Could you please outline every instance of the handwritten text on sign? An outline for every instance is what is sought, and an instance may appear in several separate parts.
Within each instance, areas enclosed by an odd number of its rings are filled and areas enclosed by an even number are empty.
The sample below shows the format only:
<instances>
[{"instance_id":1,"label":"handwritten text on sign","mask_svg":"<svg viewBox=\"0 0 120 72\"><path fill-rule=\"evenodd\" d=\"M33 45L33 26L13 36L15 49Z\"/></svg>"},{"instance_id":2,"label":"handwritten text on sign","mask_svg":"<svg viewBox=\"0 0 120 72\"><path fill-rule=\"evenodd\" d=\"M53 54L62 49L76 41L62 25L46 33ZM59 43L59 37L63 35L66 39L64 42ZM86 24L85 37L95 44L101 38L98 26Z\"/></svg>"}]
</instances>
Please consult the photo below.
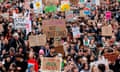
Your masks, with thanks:
<instances>
[{"instance_id":1,"label":"handwritten text on sign","mask_svg":"<svg viewBox=\"0 0 120 72\"><path fill-rule=\"evenodd\" d=\"M15 18L14 20L14 24L16 29L25 29L26 27L26 23L25 25L26 21L25 18Z\"/></svg>"},{"instance_id":2,"label":"handwritten text on sign","mask_svg":"<svg viewBox=\"0 0 120 72\"><path fill-rule=\"evenodd\" d=\"M41 66L42 72L61 72L61 58L50 58L44 57L43 56L42 60L41 64L42 62Z\"/></svg>"},{"instance_id":3,"label":"handwritten text on sign","mask_svg":"<svg viewBox=\"0 0 120 72\"><path fill-rule=\"evenodd\" d=\"M59 20L53 19L51 20L45 20L42 22L43 24L42 28L44 33L48 36L46 37L65 37L66 35L66 31L65 20Z\"/></svg>"}]
</instances>

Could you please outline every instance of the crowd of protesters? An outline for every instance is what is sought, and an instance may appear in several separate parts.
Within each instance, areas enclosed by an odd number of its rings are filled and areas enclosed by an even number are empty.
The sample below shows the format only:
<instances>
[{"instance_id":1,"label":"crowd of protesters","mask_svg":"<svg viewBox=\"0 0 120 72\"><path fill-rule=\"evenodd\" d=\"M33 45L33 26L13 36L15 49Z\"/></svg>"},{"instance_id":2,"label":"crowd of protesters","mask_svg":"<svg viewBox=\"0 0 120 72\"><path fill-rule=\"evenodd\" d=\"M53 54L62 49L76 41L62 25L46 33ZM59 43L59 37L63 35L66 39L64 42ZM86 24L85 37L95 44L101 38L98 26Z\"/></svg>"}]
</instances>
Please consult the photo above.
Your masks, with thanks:
<instances>
[{"instance_id":1,"label":"crowd of protesters","mask_svg":"<svg viewBox=\"0 0 120 72\"><path fill-rule=\"evenodd\" d=\"M42 24L42 20L55 19L64 19L66 18L65 13L66 12L58 11L51 13L40 13L38 14L34 13L32 3L30 3L30 11L31 9L30 16L32 24L32 31L26 35L26 31L19 29L14 29L14 22L12 16L14 10L17 13L24 14L27 10L24 5L26 0L2 0L4 1L0 3L0 25L1 23L3 27L3 31L0 34L0 72L42 72L41 69L41 57L61 57L62 59L62 68L61 72L120 72L120 55L118 55L118 58L114 61L116 62L107 61L109 60L105 59L103 55L106 53L112 53L114 52L119 54L120 52L120 2L117 1L119 0L110 0L109 4L105 2L108 0L103 0L103 3L100 4L100 6L93 5L91 10L91 14L85 17L79 17L80 13L79 13L82 8L83 7L71 5L71 9L75 15L72 22L66 21L67 37L61 39L65 40L64 41L63 46L64 50L64 54L58 53L56 53L56 50L54 44L53 46L54 40L53 38L47 39L47 42L45 46L42 46L30 47L28 42L28 38L31 34L32 35L44 34L41 29ZM113 36L102 36L101 33L101 27L108 24L112 26ZM74 38L72 32L72 27L78 27L81 34L79 38ZM112 18L108 21L106 21L105 16L105 11L107 11L107 10L112 12ZM9 13L9 17L4 17L1 15L5 13ZM35 65L28 65L28 63L32 63ZM90 20L94 20L94 22L89 22ZM93 62L98 62L99 63L95 63ZM90 2L90 0L87 1Z\"/></svg>"}]
</instances>

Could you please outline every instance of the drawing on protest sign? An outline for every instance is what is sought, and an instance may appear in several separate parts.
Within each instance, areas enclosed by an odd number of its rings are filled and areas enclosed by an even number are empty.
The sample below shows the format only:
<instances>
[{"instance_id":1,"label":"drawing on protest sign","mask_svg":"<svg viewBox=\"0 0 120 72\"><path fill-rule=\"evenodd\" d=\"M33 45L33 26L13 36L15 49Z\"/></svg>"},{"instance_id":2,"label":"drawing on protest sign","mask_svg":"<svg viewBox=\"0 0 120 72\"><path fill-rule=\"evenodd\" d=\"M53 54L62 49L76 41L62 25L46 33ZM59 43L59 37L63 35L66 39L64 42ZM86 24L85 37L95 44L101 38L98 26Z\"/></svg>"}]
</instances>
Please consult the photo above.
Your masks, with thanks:
<instances>
[{"instance_id":1,"label":"drawing on protest sign","mask_svg":"<svg viewBox=\"0 0 120 72\"><path fill-rule=\"evenodd\" d=\"M4 31L3 26L4 25L0 24L0 32L3 32Z\"/></svg>"},{"instance_id":2,"label":"drawing on protest sign","mask_svg":"<svg viewBox=\"0 0 120 72\"><path fill-rule=\"evenodd\" d=\"M52 58L42 57L41 62L41 68L42 72L61 72L61 63L62 59L57 57L56 58Z\"/></svg>"},{"instance_id":3,"label":"drawing on protest sign","mask_svg":"<svg viewBox=\"0 0 120 72\"><path fill-rule=\"evenodd\" d=\"M14 23L15 29L25 29L26 27L26 19L23 17L17 17L19 18L14 18Z\"/></svg>"},{"instance_id":4,"label":"drawing on protest sign","mask_svg":"<svg viewBox=\"0 0 120 72\"><path fill-rule=\"evenodd\" d=\"M29 43L30 47L37 46L44 46L46 43L46 35L34 35L32 36L33 35L29 36Z\"/></svg>"},{"instance_id":5,"label":"drawing on protest sign","mask_svg":"<svg viewBox=\"0 0 120 72\"><path fill-rule=\"evenodd\" d=\"M74 18L73 11L68 11L64 14L66 14L66 20L69 21L73 21L73 16Z\"/></svg>"},{"instance_id":6,"label":"drawing on protest sign","mask_svg":"<svg viewBox=\"0 0 120 72\"><path fill-rule=\"evenodd\" d=\"M33 7L34 5L34 12L37 13L43 13L43 9L42 0L36 0L38 1L34 0Z\"/></svg>"},{"instance_id":7,"label":"drawing on protest sign","mask_svg":"<svg viewBox=\"0 0 120 72\"><path fill-rule=\"evenodd\" d=\"M106 20L110 20L112 15L111 11L107 11L105 14L105 16Z\"/></svg>"},{"instance_id":8,"label":"drawing on protest sign","mask_svg":"<svg viewBox=\"0 0 120 72\"><path fill-rule=\"evenodd\" d=\"M112 36L113 35L112 30L112 29L111 25L107 26L103 26L102 29L102 36Z\"/></svg>"},{"instance_id":9,"label":"drawing on protest sign","mask_svg":"<svg viewBox=\"0 0 120 72\"><path fill-rule=\"evenodd\" d=\"M43 20L42 25L43 23L42 27L43 31L49 39L49 37L66 37L67 33L66 35L66 31L65 20L61 19L56 20L58 19L52 19L50 20Z\"/></svg>"},{"instance_id":10,"label":"drawing on protest sign","mask_svg":"<svg viewBox=\"0 0 120 72\"><path fill-rule=\"evenodd\" d=\"M105 55L104 53L104 57L107 59L109 60L107 61L116 62L114 61L118 58L119 54L113 53L107 53Z\"/></svg>"}]
</instances>

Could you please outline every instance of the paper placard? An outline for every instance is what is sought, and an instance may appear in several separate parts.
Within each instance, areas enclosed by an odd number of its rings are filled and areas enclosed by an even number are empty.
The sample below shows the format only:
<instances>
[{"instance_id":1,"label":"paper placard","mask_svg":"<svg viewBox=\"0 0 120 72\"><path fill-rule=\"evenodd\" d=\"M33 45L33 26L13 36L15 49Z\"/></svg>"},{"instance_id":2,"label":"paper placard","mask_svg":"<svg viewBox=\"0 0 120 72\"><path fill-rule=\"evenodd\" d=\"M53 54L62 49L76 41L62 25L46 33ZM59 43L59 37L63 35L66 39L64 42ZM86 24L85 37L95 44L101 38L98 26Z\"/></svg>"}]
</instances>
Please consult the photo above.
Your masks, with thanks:
<instances>
[{"instance_id":1,"label":"paper placard","mask_svg":"<svg viewBox=\"0 0 120 72\"><path fill-rule=\"evenodd\" d=\"M80 17L86 17L85 13L84 15L84 10L80 10Z\"/></svg>"},{"instance_id":2,"label":"paper placard","mask_svg":"<svg viewBox=\"0 0 120 72\"><path fill-rule=\"evenodd\" d=\"M107 11L105 14L105 16L106 20L110 20L112 16L112 15L111 11Z\"/></svg>"},{"instance_id":3,"label":"paper placard","mask_svg":"<svg viewBox=\"0 0 120 72\"><path fill-rule=\"evenodd\" d=\"M41 68L42 72L61 72L61 65L62 59L57 57L56 58L52 58L42 57L41 62Z\"/></svg>"},{"instance_id":4,"label":"paper placard","mask_svg":"<svg viewBox=\"0 0 120 72\"><path fill-rule=\"evenodd\" d=\"M69 21L73 21L73 16L74 18L73 11L69 11L65 13L66 15L66 20Z\"/></svg>"},{"instance_id":5,"label":"paper placard","mask_svg":"<svg viewBox=\"0 0 120 72\"><path fill-rule=\"evenodd\" d=\"M112 25L108 26L103 26L102 29L102 36L112 36L113 35L112 30L113 30L111 26Z\"/></svg>"},{"instance_id":6,"label":"paper placard","mask_svg":"<svg viewBox=\"0 0 120 72\"><path fill-rule=\"evenodd\" d=\"M46 35L38 35L32 36L33 35L29 36L29 43L30 47L37 46L44 46L46 43Z\"/></svg>"},{"instance_id":7,"label":"paper placard","mask_svg":"<svg viewBox=\"0 0 120 72\"><path fill-rule=\"evenodd\" d=\"M26 19L24 17L20 17L18 18L14 18L14 21L15 29L25 29L26 27Z\"/></svg>"},{"instance_id":8,"label":"paper placard","mask_svg":"<svg viewBox=\"0 0 120 72\"><path fill-rule=\"evenodd\" d=\"M73 27L72 29L73 37L75 38L79 38L80 36L80 31L79 27Z\"/></svg>"}]
</instances>

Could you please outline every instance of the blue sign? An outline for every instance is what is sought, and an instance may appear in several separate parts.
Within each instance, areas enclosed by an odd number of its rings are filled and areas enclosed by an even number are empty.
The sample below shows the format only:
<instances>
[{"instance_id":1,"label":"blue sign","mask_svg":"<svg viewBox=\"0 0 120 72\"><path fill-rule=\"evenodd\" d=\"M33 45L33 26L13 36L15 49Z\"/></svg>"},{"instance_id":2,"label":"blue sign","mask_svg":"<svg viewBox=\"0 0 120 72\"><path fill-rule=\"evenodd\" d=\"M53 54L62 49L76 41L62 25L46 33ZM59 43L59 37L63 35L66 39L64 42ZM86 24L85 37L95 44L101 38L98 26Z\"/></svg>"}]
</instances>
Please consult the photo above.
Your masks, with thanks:
<instances>
[{"instance_id":1,"label":"blue sign","mask_svg":"<svg viewBox=\"0 0 120 72\"><path fill-rule=\"evenodd\" d=\"M84 14L86 15L90 15L91 11L89 10L84 10Z\"/></svg>"}]
</instances>

